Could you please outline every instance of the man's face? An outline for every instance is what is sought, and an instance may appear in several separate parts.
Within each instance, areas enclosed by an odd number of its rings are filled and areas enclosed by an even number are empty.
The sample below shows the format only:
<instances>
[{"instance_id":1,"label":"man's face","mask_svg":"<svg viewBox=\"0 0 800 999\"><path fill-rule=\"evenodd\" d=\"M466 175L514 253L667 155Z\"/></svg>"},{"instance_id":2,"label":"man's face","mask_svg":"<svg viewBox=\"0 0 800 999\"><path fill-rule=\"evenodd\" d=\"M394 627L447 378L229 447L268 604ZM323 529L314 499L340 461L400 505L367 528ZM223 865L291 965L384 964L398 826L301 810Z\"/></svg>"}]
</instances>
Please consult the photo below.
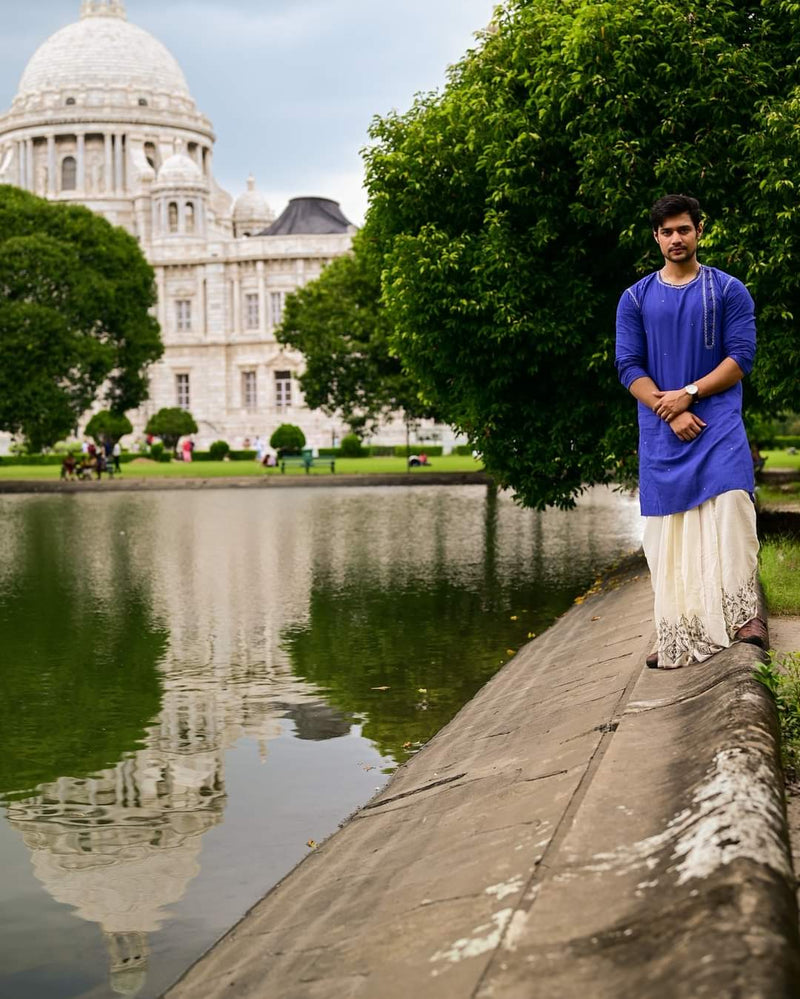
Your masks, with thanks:
<instances>
[{"instance_id":1,"label":"man's face","mask_svg":"<svg viewBox=\"0 0 800 999\"><path fill-rule=\"evenodd\" d=\"M665 219L654 235L665 260L669 262L686 263L694 259L696 255L698 239L702 232L702 221L696 229L689 213L684 213L679 215Z\"/></svg>"}]
</instances>

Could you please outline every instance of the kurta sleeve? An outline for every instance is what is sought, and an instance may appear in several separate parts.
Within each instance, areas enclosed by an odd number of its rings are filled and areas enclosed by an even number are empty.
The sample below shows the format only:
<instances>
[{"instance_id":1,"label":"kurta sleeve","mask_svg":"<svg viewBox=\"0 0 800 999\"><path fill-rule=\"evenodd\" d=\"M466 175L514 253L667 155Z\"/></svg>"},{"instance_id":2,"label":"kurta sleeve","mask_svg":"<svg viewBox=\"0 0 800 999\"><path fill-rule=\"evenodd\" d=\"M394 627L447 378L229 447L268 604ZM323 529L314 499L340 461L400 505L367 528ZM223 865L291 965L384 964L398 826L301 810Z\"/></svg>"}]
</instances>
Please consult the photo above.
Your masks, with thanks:
<instances>
[{"instance_id":1,"label":"kurta sleeve","mask_svg":"<svg viewBox=\"0 0 800 999\"><path fill-rule=\"evenodd\" d=\"M731 278L723 292L722 342L724 355L734 360L746 375L750 372L754 361L756 346L755 308L753 300L746 288L738 279Z\"/></svg>"},{"instance_id":2,"label":"kurta sleeve","mask_svg":"<svg viewBox=\"0 0 800 999\"><path fill-rule=\"evenodd\" d=\"M617 311L616 326L616 359L615 363L619 378L627 390L638 377L651 377L645 367L647 360L647 344L640 309L631 291L627 289L620 299Z\"/></svg>"}]
</instances>

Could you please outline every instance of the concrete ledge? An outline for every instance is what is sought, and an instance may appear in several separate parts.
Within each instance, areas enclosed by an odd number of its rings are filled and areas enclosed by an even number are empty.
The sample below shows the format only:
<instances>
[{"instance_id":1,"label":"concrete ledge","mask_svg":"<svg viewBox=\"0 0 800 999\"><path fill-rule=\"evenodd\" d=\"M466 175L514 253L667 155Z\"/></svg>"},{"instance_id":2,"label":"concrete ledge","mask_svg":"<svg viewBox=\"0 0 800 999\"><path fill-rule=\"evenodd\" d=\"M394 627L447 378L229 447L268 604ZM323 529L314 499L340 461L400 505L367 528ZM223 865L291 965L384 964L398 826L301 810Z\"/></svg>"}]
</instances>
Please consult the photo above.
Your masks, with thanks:
<instances>
[{"instance_id":1,"label":"concrete ledge","mask_svg":"<svg viewBox=\"0 0 800 999\"><path fill-rule=\"evenodd\" d=\"M69 482L59 480L0 480L0 494L39 494L62 493L74 494L140 491L163 491L230 488L249 489L307 487L401 486L415 486L487 484L493 480L484 472L425 472L414 473L374 474L273 475L239 477L189 478L137 478L131 475L103 481Z\"/></svg>"},{"instance_id":2,"label":"concrete ledge","mask_svg":"<svg viewBox=\"0 0 800 999\"><path fill-rule=\"evenodd\" d=\"M650 581L642 568L623 584L588 599L519 653L381 793L272 891L170 991L168 998L391 999L458 997L481 999L665 999L785 999L797 995L800 967L774 703L750 674L761 653L751 646L734 646L701 666L669 672L642 669L653 640Z\"/></svg>"}]
</instances>

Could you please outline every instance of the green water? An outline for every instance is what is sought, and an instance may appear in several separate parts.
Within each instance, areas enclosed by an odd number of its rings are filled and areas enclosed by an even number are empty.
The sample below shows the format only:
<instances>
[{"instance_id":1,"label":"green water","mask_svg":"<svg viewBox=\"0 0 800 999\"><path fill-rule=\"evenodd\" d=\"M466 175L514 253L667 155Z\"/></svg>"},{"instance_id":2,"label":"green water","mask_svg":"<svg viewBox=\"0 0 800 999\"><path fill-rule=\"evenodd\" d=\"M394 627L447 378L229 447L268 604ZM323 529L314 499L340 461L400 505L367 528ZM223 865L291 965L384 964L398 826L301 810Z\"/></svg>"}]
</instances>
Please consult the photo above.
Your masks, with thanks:
<instances>
[{"instance_id":1,"label":"green water","mask_svg":"<svg viewBox=\"0 0 800 999\"><path fill-rule=\"evenodd\" d=\"M562 612L605 564L639 544L640 521L632 499L594 490L574 513L531 513L478 487L313 489L0 498L0 797L7 819L0 826L0 998L157 996L317 842L384 783L394 766L417 751L526 640Z\"/></svg>"}]
</instances>

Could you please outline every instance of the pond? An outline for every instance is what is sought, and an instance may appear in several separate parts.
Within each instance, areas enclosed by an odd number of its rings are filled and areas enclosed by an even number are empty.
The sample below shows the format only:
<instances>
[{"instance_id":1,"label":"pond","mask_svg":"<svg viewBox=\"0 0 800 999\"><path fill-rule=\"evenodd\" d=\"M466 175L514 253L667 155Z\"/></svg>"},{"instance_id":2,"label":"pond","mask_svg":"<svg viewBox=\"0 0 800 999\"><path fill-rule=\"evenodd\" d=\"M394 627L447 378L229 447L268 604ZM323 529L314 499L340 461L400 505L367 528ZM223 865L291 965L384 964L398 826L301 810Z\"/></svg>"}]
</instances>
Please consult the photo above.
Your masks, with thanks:
<instances>
[{"instance_id":1,"label":"pond","mask_svg":"<svg viewBox=\"0 0 800 999\"><path fill-rule=\"evenodd\" d=\"M0 497L0 806L0 996L4 999L104 999L117 995L158 996L276 882L389 779L391 771L428 741L521 645L563 612L603 567L640 544L641 526L635 499L603 489L591 490L573 512L531 512L479 486L458 487L316 488Z\"/></svg>"}]
</instances>

